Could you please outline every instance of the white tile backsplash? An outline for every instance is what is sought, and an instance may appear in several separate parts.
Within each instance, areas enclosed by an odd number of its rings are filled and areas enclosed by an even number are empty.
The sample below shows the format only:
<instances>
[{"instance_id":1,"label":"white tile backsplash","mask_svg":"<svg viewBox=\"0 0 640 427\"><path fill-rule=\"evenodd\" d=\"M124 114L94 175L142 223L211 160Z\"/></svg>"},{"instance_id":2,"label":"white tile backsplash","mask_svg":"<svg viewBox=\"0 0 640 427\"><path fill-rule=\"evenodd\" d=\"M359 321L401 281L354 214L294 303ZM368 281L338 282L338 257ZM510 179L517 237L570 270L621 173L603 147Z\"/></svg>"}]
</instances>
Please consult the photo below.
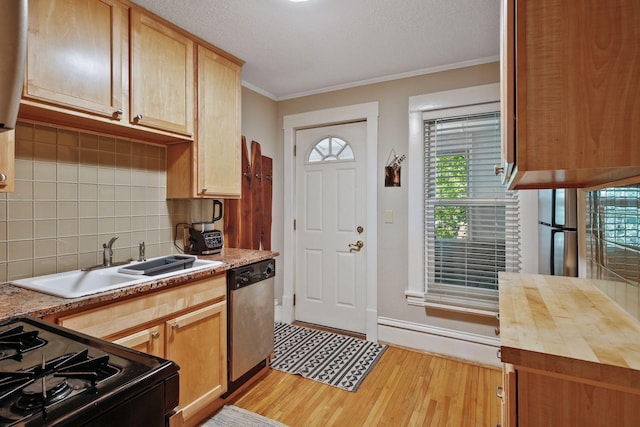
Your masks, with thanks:
<instances>
[{"instance_id":1,"label":"white tile backsplash","mask_svg":"<svg viewBox=\"0 0 640 427\"><path fill-rule=\"evenodd\" d=\"M16 131L16 192L7 194L0 193L0 283L16 279L92 266L102 262L102 245L115 235L120 236L114 245L114 259L119 261L137 257L139 240L145 241L148 258L177 252L173 246L174 223L190 220L192 205L198 210L211 201L166 200L166 164L164 147L119 139L71 130L19 122Z\"/></svg>"}]
</instances>

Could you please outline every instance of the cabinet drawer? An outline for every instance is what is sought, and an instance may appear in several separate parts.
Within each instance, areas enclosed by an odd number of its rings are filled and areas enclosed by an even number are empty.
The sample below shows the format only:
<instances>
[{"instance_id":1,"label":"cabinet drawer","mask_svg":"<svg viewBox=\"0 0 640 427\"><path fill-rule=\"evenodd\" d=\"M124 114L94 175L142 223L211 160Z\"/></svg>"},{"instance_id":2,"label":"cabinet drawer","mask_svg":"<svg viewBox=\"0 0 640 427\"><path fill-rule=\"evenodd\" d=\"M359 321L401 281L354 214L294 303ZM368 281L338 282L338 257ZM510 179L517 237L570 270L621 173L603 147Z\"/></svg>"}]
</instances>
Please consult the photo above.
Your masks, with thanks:
<instances>
[{"instance_id":1,"label":"cabinet drawer","mask_svg":"<svg viewBox=\"0 0 640 427\"><path fill-rule=\"evenodd\" d=\"M89 310L80 313L58 318L57 323L65 327L102 338L117 334L128 329L169 316L189 308L208 302L226 298L226 275L221 275L213 278L198 281L167 290Z\"/></svg>"},{"instance_id":2,"label":"cabinet drawer","mask_svg":"<svg viewBox=\"0 0 640 427\"><path fill-rule=\"evenodd\" d=\"M163 325L157 325L132 333L120 338L113 340L114 343L137 350L142 352L151 354L160 357L164 357L165 352L164 347L164 329Z\"/></svg>"}]
</instances>

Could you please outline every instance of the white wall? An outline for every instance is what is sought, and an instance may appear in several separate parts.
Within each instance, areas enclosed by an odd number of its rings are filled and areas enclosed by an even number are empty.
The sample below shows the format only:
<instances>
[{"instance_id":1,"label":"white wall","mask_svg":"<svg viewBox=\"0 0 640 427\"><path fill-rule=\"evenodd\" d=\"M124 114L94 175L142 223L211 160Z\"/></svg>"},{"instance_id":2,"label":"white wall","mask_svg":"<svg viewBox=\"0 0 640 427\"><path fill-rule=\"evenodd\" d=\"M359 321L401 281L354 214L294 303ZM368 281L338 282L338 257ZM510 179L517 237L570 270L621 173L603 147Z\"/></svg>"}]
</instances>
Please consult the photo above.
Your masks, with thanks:
<instances>
[{"instance_id":1,"label":"white wall","mask_svg":"<svg viewBox=\"0 0 640 427\"><path fill-rule=\"evenodd\" d=\"M273 143L274 171L283 171L282 145L284 137L282 132L283 118L289 115L375 101L379 102L378 163L377 189L378 195L378 257L378 312L382 334L380 339L436 353L452 354L490 364L495 364L495 346L497 342L494 331L497 324L496 319L408 305L404 295L408 285L407 263L408 251L407 239L408 199L405 170L402 171L402 187L384 187L383 169L392 148L399 154L408 153L409 129L409 114L408 101L410 96L499 82L499 62L463 68L277 102L267 101L266 117L272 117L273 105L277 108L276 120L277 134ZM283 230L283 182L280 174L274 182L274 250L281 250L280 237L276 237L276 230ZM532 228L523 231L523 246L536 249L529 255L523 256L523 271L537 272L537 232ZM243 104L243 134L247 135L257 116L262 116L262 111L252 111L247 116L248 106ZM531 193L523 196L530 209L523 209L524 221L529 221L526 217L537 210L537 199ZM243 103L262 96L245 89L243 91ZM265 129L254 129L258 134L271 135L272 127L265 123ZM384 222L385 211L393 211L393 222ZM282 297L282 282L276 284L276 298ZM476 348L480 354L466 354Z\"/></svg>"}]
</instances>

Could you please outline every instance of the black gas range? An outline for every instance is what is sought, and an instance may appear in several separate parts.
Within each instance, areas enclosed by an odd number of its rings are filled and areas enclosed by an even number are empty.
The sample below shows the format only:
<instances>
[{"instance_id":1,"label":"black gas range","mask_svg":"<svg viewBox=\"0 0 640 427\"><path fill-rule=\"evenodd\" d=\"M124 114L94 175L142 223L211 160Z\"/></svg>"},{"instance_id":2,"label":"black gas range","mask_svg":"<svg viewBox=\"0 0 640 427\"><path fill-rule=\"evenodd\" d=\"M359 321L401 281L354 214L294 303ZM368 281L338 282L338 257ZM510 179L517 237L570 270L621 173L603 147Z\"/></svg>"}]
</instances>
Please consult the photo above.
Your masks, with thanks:
<instances>
[{"instance_id":1,"label":"black gas range","mask_svg":"<svg viewBox=\"0 0 640 427\"><path fill-rule=\"evenodd\" d=\"M0 426L165 426L178 405L178 367L175 363L82 334L50 323L27 317L22 317L0 323Z\"/></svg>"}]
</instances>

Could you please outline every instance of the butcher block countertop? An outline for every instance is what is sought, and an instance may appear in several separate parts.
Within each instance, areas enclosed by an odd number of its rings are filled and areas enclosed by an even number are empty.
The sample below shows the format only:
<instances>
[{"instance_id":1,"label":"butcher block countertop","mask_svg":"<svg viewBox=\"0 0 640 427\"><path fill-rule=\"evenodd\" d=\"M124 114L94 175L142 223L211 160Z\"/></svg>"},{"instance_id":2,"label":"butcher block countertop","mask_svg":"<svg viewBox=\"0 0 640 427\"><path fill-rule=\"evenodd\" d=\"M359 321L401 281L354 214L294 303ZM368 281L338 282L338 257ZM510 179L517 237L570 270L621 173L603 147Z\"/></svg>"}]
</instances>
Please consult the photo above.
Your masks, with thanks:
<instances>
[{"instance_id":1,"label":"butcher block countertop","mask_svg":"<svg viewBox=\"0 0 640 427\"><path fill-rule=\"evenodd\" d=\"M220 254L200 257L200 258L220 261L225 264L214 268L204 269L160 279L151 278L148 282L77 298L63 298L34 291L15 286L8 283L0 284L0 321L14 317L27 315L42 318L54 314L96 306L122 299L176 286L220 274L229 269L271 258L276 257L279 253L268 251L224 248Z\"/></svg>"},{"instance_id":2,"label":"butcher block countertop","mask_svg":"<svg viewBox=\"0 0 640 427\"><path fill-rule=\"evenodd\" d=\"M510 273L500 273L499 281L501 361L527 369L544 371L554 375L576 377L586 382L604 384L620 389L640 393L640 322L622 309L601 291L597 288L595 280L552 276Z\"/></svg>"}]
</instances>

